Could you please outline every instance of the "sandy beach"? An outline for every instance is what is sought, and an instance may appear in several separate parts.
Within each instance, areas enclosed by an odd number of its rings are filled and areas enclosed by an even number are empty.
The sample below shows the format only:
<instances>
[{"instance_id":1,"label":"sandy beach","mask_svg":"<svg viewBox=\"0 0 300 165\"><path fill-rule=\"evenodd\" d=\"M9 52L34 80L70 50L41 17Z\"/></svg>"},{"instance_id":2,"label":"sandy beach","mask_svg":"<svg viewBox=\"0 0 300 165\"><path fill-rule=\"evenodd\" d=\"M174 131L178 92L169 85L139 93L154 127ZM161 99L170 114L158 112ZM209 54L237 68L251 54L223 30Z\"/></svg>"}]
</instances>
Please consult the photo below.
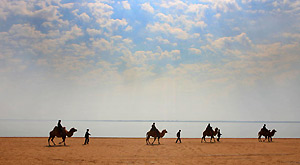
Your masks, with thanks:
<instances>
[{"instance_id":1,"label":"sandy beach","mask_svg":"<svg viewBox=\"0 0 300 165\"><path fill-rule=\"evenodd\" d=\"M162 164L251 164L300 164L300 139L276 139L272 142L258 142L257 139L221 139L221 142L211 143L201 143L199 139L182 139L183 143L179 144L175 144L175 139L161 139L161 145L146 145L144 138L90 138L90 145L82 145L85 138L67 138L67 146L59 145L50 148L47 144L47 138L0 138L0 164ZM61 141L56 138L55 143Z\"/></svg>"}]
</instances>

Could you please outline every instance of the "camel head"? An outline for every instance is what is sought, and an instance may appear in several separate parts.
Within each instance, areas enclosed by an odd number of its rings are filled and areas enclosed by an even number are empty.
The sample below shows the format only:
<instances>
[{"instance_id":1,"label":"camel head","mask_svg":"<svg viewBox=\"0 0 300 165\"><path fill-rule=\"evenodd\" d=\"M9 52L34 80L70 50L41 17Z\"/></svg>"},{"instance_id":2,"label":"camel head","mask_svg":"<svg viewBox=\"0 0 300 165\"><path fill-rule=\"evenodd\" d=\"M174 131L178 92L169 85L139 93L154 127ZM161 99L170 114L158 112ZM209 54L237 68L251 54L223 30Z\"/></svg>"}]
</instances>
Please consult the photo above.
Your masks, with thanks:
<instances>
[{"instance_id":1,"label":"camel head","mask_svg":"<svg viewBox=\"0 0 300 165\"><path fill-rule=\"evenodd\" d=\"M77 129L75 128L71 128L69 132L73 132L71 133L77 132Z\"/></svg>"},{"instance_id":2,"label":"camel head","mask_svg":"<svg viewBox=\"0 0 300 165\"><path fill-rule=\"evenodd\" d=\"M274 128L271 132L275 132L273 133L277 132Z\"/></svg>"},{"instance_id":3,"label":"camel head","mask_svg":"<svg viewBox=\"0 0 300 165\"><path fill-rule=\"evenodd\" d=\"M165 129L161 132L164 133L168 133L166 129Z\"/></svg>"},{"instance_id":4,"label":"camel head","mask_svg":"<svg viewBox=\"0 0 300 165\"><path fill-rule=\"evenodd\" d=\"M216 132L218 132L218 128L216 126L215 131Z\"/></svg>"}]
</instances>

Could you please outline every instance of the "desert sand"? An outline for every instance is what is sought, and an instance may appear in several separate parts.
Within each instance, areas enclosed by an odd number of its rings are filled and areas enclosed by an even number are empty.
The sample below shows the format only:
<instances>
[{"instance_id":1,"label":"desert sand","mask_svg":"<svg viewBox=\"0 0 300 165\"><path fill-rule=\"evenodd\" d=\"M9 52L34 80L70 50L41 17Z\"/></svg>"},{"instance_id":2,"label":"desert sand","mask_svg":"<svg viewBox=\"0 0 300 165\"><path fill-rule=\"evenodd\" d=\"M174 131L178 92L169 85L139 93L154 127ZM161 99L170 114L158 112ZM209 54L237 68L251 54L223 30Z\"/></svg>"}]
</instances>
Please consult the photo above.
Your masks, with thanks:
<instances>
[{"instance_id":1,"label":"desert sand","mask_svg":"<svg viewBox=\"0 0 300 165\"><path fill-rule=\"evenodd\" d=\"M201 143L199 139L188 139L183 138L181 144L176 144L174 139L161 139L161 145L146 145L145 139L141 138L90 138L90 144L83 146L84 138L66 138L67 146L57 145L54 147L49 147L47 143L47 138L0 138L0 139L0 164L300 164L300 139L278 139L274 138L272 142L258 142L257 139L221 139L221 142L209 143ZM56 138L55 143L61 140Z\"/></svg>"}]
</instances>

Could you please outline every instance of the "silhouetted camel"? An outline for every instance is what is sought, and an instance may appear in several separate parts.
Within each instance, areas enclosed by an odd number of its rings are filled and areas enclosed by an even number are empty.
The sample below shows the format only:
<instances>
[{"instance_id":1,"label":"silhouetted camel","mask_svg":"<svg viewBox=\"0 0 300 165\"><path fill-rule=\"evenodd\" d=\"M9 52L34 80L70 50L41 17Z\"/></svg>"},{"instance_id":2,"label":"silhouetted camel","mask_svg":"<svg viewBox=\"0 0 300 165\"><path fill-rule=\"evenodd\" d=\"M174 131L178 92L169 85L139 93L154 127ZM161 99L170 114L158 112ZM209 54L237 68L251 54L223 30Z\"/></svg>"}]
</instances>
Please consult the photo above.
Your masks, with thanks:
<instances>
[{"instance_id":1,"label":"silhouetted camel","mask_svg":"<svg viewBox=\"0 0 300 165\"><path fill-rule=\"evenodd\" d=\"M258 141L261 142L262 140L261 141L261 136L263 136L266 138L262 141L265 141L268 137L268 141L271 142L272 142L272 138L275 134L275 132L277 132L274 128L272 131L270 130L261 129L258 134Z\"/></svg>"},{"instance_id":2,"label":"silhouetted camel","mask_svg":"<svg viewBox=\"0 0 300 165\"><path fill-rule=\"evenodd\" d=\"M211 142L213 138L215 143L215 139L214 136L216 136L218 132L218 128L215 128L215 131L211 130L206 130L203 132L203 136L201 140L201 144L203 140L206 142L205 137L207 136L211 136L210 142Z\"/></svg>"},{"instance_id":3,"label":"silhouetted camel","mask_svg":"<svg viewBox=\"0 0 300 165\"><path fill-rule=\"evenodd\" d=\"M157 137L157 132L153 131L148 131L146 135L146 143L147 145L150 144L149 140L151 136L155 138L154 139L152 143L152 145L155 141ZM161 133L160 131L160 137L158 137L158 144L160 144L159 139L163 137L167 132L168 134L167 130L164 129Z\"/></svg>"},{"instance_id":4,"label":"silhouetted camel","mask_svg":"<svg viewBox=\"0 0 300 165\"><path fill-rule=\"evenodd\" d=\"M64 132L60 133L60 130L56 125L53 130L49 133L50 137L49 135L48 142L49 146L51 146L50 143L50 138L51 140L52 141L54 145L56 145L53 140L56 137L54 136L59 137L61 137L63 141L58 144L64 143L64 145L66 145L65 142L66 136L70 137L74 135L73 134L78 130L74 128L69 129L71 130L69 131L67 131L65 127L63 127L63 131Z\"/></svg>"}]
</instances>

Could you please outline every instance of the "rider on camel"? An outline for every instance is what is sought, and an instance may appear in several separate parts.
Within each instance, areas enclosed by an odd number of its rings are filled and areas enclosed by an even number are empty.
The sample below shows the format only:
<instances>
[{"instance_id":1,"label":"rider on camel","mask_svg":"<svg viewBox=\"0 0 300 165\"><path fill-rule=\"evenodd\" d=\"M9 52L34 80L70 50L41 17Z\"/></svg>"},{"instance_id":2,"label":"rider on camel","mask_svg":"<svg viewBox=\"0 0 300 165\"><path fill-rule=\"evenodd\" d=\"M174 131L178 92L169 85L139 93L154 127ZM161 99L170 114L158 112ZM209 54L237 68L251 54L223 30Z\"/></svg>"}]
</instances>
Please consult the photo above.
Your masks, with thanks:
<instances>
[{"instance_id":1,"label":"rider on camel","mask_svg":"<svg viewBox=\"0 0 300 165\"><path fill-rule=\"evenodd\" d=\"M268 130L266 127L266 124L264 124L262 129L261 130L269 131Z\"/></svg>"},{"instance_id":2,"label":"rider on camel","mask_svg":"<svg viewBox=\"0 0 300 165\"><path fill-rule=\"evenodd\" d=\"M210 125L210 123L209 123L206 128L206 130L208 130L213 131L212 127Z\"/></svg>"},{"instance_id":3,"label":"rider on camel","mask_svg":"<svg viewBox=\"0 0 300 165\"><path fill-rule=\"evenodd\" d=\"M63 128L61 124L61 120L58 120L58 122L57 126L60 132L61 137L63 134Z\"/></svg>"},{"instance_id":4,"label":"rider on camel","mask_svg":"<svg viewBox=\"0 0 300 165\"><path fill-rule=\"evenodd\" d=\"M155 123L153 123L150 131L155 131L157 134L158 138L160 138L160 133L158 129L156 128Z\"/></svg>"}]
</instances>

